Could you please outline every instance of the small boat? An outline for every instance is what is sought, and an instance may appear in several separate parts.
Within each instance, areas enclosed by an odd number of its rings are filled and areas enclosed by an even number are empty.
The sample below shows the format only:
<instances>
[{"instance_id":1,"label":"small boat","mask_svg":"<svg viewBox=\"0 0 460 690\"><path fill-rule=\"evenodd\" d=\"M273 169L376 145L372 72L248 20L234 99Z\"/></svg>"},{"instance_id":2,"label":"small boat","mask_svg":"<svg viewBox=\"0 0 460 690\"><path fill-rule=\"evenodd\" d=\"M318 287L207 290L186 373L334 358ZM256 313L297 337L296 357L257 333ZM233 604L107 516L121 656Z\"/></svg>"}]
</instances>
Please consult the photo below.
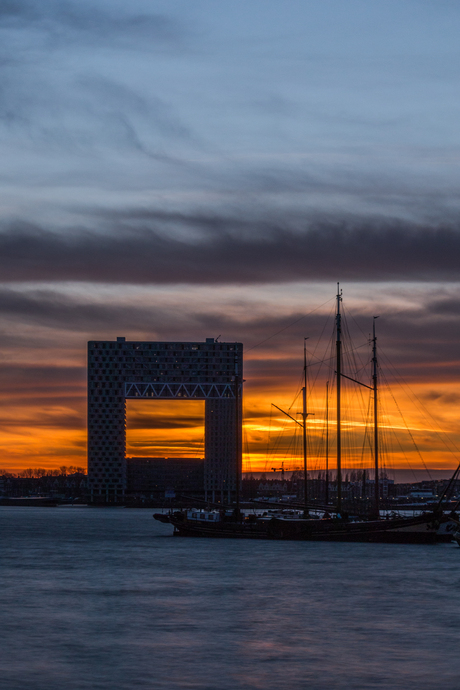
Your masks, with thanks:
<instances>
[{"instance_id":1,"label":"small boat","mask_svg":"<svg viewBox=\"0 0 460 690\"><path fill-rule=\"evenodd\" d=\"M335 321L336 345L337 445L337 503L335 507L327 505L327 510L322 517L311 517L309 512L306 432L307 412L306 398L307 386L306 350L304 344L304 374L302 423L289 414L278 408L303 429L304 490L304 510L295 514L282 512L246 515L239 510L239 492L240 476L237 468L237 483L236 505L234 509L208 510L184 510L172 512L168 515L157 513L153 517L161 522L173 525L175 536L313 541L331 541L430 544L451 541L453 536L460 545L460 530L454 533L443 527L452 519L442 511L442 502L449 487L444 492L435 509L417 516L405 517L396 515L381 517L380 511L378 399L377 341L374 316L372 346L372 387L342 373L342 338L341 309L342 295L338 285ZM375 489L373 514L370 518L350 517L343 512L342 502L341 433L341 385L342 377L371 390L373 396L374 440L374 481ZM448 485L453 485L460 470L460 464Z\"/></svg>"}]
</instances>

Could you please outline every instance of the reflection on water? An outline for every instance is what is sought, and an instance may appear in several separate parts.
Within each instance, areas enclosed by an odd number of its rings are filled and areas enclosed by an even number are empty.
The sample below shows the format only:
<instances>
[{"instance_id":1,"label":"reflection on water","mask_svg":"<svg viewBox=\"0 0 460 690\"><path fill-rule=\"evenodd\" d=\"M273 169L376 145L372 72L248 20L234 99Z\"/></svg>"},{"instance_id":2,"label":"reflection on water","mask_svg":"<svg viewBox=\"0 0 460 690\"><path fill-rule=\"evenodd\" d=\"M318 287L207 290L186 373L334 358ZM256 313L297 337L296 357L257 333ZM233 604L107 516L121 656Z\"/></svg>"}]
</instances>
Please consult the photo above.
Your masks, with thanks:
<instances>
[{"instance_id":1,"label":"reflection on water","mask_svg":"<svg viewBox=\"0 0 460 690\"><path fill-rule=\"evenodd\" d=\"M0 687L9 690L130 690L134 688L158 690L280 690L369 690L375 688L393 690L457 690L460 686L460 549L454 545L422 546L357 544L257 542L171 538L171 527L154 521L149 510L73 508L0 508L2 583L0 597L2 609Z\"/></svg>"}]
</instances>

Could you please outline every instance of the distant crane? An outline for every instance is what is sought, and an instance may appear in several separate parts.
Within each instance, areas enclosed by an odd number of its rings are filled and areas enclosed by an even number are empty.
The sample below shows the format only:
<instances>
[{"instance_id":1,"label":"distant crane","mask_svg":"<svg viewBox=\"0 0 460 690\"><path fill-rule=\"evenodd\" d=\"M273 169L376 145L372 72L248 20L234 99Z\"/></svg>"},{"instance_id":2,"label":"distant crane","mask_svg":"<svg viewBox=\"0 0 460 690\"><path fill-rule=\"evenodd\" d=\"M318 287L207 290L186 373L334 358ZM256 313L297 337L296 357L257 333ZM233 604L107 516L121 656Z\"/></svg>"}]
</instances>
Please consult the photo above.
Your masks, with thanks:
<instances>
[{"instance_id":1,"label":"distant crane","mask_svg":"<svg viewBox=\"0 0 460 690\"><path fill-rule=\"evenodd\" d=\"M284 471L285 473L284 466L284 461L283 463L282 461L281 466L280 468L271 467L272 471L276 473L278 471L282 472L281 473L282 480L284 481Z\"/></svg>"},{"instance_id":2,"label":"distant crane","mask_svg":"<svg viewBox=\"0 0 460 690\"><path fill-rule=\"evenodd\" d=\"M275 468L277 467L272 467L271 470L276 473L277 472L281 472L281 476L283 481L284 481L284 473L287 472L298 471L302 468L297 467L291 468L284 468L284 462L282 462L281 467Z\"/></svg>"}]
</instances>

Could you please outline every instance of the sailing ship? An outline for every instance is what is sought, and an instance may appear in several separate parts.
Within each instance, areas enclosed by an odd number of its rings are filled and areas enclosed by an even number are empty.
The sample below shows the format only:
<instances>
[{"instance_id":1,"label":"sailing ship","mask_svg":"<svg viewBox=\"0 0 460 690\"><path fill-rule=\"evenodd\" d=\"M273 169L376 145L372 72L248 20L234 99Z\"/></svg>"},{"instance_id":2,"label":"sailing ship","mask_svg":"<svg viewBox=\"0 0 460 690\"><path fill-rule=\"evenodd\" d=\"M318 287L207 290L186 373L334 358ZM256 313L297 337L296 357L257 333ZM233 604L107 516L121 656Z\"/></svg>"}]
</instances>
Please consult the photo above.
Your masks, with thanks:
<instances>
[{"instance_id":1,"label":"sailing ship","mask_svg":"<svg viewBox=\"0 0 460 690\"><path fill-rule=\"evenodd\" d=\"M191 536L221 538L266 539L306 541L332 541L398 543L437 543L441 541L451 541L453 535L448 531L440 529L441 525L452 520L460 526L455 514L445 515L442 505L445 496L459 475L460 464L435 508L423 514L410 517L396 515L381 517L380 512L379 439L378 414L378 374L377 341L374 316L372 344L372 387L342 373L342 315L341 311L342 293L337 284L335 323L336 408L337 498L335 507L326 505L323 517L310 517L308 499L307 441L307 377L306 349L304 340L304 375L302 393L303 409L301 414L302 424L287 412L281 411L302 427L303 447L304 501L303 514L281 513L275 515L270 513L245 515L240 509L239 487L240 483L239 469L236 479L237 483L236 503L233 509L228 506L219 510L180 510L169 514L157 513L153 517L161 522L173 525L175 536ZM373 514L365 518L359 517L351 518L343 512L342 489L342 377L371 390L373 399L374 506Z\"/></svg>"}]
</instances>

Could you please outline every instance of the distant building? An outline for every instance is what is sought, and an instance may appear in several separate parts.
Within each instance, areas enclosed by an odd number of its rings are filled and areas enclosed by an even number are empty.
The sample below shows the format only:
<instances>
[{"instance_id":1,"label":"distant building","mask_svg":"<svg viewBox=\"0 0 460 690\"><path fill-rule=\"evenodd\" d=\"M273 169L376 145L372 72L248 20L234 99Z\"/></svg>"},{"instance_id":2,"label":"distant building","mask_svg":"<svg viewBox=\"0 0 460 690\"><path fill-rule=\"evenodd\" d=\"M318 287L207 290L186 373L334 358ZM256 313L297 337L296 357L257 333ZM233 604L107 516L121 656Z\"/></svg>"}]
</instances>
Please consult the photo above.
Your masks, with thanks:
<instances>
[{"instance_id":1,"label":"distant building","mask_svg":"<svg viewBox=\"0 0 460 690\"><path fill-rule=\"evenodd\" d=\"M278 494L280 495L287 492L288 487L287 482L280 481L276 480L272 480L268 482L261 482L258 487L258 494L271 495Z\"/></svg>"},{"instance_id":2,"label":"distant building","mask_svg":"<svg viewBox=\"0 0 460 690\"><path fill-rule=\"evenodd\" d=\"M434 494L432 489L420 489L418 490L414 490L410 492L410 496L414 498L433 498L435 494Z\"/></svg>"},{"instance_id":3,"label":"distant building","mask_svg":"<svg viewBox=\"0 0 460 690\"><path fill-rule=\"evenodd\" d=\"M204 475L204 459L197 458L127 457L127 493L153 494L173 489L177 492L198 492L203 491Z\"/></svg>"}]
</instances>

